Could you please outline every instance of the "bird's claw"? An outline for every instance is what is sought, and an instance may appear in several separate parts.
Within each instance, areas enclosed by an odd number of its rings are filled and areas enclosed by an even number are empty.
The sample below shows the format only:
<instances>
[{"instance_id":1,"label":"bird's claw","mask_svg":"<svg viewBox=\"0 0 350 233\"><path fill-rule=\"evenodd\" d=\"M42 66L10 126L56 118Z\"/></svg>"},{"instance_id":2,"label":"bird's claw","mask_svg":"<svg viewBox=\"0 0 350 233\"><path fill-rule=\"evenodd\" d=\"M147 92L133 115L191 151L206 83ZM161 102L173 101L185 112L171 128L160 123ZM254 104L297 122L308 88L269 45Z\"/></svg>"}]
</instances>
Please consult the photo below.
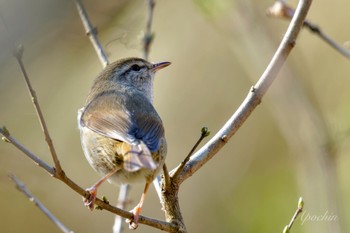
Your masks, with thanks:
<instances>
[{"instance_id":1,"label":"bird's claw","mask_svg":"<svg viewBox=\"0 0 350 233\"><path fill-rule=\"evenodd\" d=\"M126 219L126 221L129 225L129 229L132 230L133 230L137 229L138 225L139 214L141 210L142 209L138 206L135 207L135 208L130 211L130 212L134 214L133 215L132 219Z\"/></svg>"},{"instance_id":2,"label":"bird's claw","mask_svg":"<svg viewBox=\"0 0 350 233\"><path fill-rule=\"evenodd\" d=\"M92 187L85 190L85 191L89 192L90 195L89 198L83 197L83 201L85 206L86 206L92 211L94 208L94 202L96 198L97 194L97 189L94 187Z\"/></svg>"}]
</instances>

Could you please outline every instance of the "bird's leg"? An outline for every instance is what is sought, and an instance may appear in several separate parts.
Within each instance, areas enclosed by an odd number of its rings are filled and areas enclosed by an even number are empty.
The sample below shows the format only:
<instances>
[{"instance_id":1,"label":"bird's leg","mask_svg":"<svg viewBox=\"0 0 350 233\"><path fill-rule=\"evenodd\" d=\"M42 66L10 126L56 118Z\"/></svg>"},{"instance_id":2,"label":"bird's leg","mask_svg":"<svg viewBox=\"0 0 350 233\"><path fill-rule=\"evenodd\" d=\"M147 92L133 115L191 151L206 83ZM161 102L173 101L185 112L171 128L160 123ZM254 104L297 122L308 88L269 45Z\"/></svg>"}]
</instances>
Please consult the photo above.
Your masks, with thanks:
<instances>
[{"instance_id":1,"label":"bird's leg","mask_svg":"<svg viewBox=\"0 0 350 233\"><path fill-rule=\"evenodd\" d=\"M94 201L96 198L97 194L97 190L102 183L103 183L118 170L121 168L116 168L110 172L105 176L102 178L92 186L91 187L86 189L86 191L90 193L90 197L88 199L84 197L83 198L84 205L88 207L91 211L94 209Z\"/></svg>"},{"instance_id":2,"label":"bird's leg","mask_svg":"<svg viewBox=\"0 0 350 233\"><path fill-rule=\"evenodd\" d=\"M131 219L127 219L127 221L129 224L129 228L133 230L135 230L138 226L138 221L139 215L142 209L143 204L145 199L148 188L149 188L150 182L147 181L143 192L141 196L141 198L139 202L130 212L133 213L133 218Z\"/></svg>"}]
</instances>

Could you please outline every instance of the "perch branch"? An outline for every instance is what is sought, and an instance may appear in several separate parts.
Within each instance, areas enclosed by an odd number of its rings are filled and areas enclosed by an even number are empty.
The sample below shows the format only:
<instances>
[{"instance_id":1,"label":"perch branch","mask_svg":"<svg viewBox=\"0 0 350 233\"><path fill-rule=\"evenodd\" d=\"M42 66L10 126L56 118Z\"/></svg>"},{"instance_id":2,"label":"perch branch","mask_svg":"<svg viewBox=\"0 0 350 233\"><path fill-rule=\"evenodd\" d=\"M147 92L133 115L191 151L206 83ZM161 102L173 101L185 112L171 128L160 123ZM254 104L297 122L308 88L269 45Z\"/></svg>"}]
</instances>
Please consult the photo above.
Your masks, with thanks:
<instances>
[{"instance_id":1,"label":"perch branch","mask_svg":"<svg viewBox=\"0 0 350 233\"><path fill-rule=\"evenodd\" d=\"M78 193L82 196L88 199L90 194L78 185L68 177L66 175L60 166L55 152L52 154L55 164L57 168L52 167L46 163L33 153L26 148L10 135L9 131L4 127L0 128L0 132L3 136L3 140L7 142L11 143L20 150L37 164L41 167L45 169L50 175L60 180L72 189ZM45 135L48 135L48 131L36 97L35 92L30 84L28 76L21 58L23 54L23 49L24 48L20 47L14 54L18 62L24 77L35 106L37 110L39 116L40 122L44 124L43 128L44 128ZM176 232L177 226L169 223L141 216L140 215L139 223L147 225L163 230L170 232ZM121 216L125 218L132 218L133 214L127 211L112 206L100 199L96 199L95 204L104 209L113 213ZM54 150L53 145L51 139L47 141L50 146L50 150Z\"/></svg>"},{"instance_id":2,"label":"perch branch","mask_svg":"<svg viewBox=\"0 0 350 233\"><path fill-rule=\"evenodd\" d=\"M20 150L37 164L43 168L52 176L60 180L72 189L84 197L88 198L90 194L66 176L61 167L48 132L35 92L30 84L29 79L22 60L23 48L19 47L14 54L20 67L36 109L49 146L57 170L46 163L37 156L22 145L14 138L9 133L5 127L0 130L4 140L11 143ZM88 17L85 9L81 0L75 0L76 5L85 29L98 55L103 66L108 65L108 59L101 45L98 40L96 33L96 30L92 25ZM147 225L170 232L177 232L177 227L172 224L142 216L139 216L139 223ZM97 198L94 202L101 208L126 218L132 218L132 213L112 206L102 200Z\"/></svg>"},{"instance_id":3,"label":"perch branch","mask_svg":"<svg viewBox=\"0 0 350 233\"><path fill-rule=\"evenodd\" d=\"M281 42L277 50L265 71L260 78L257 83L253 86L245 99L237 110L213 138L191 157L190 161L188 162L179 176L179 182L182 182L192 175L214 156L237 131L253 111L261 102L263 96L276 78L277 74L281 68L290 52L294 46L297 37L303 24L312 1L310 0L300 0L297 9ZM176 171L177 167L170 173L172 174Z\"/></svg>"},{"instance_id":4,"label":"perch branch","mask_svg":"<svg viewBox=\"0 0 350 233\"><path fill-rule=\"evenodd\" d=\"M333 48L344 56L349 59L350 57L350 51L344 47L339 44L322 31L318 26L311 22L306 19L304 20L304 24L303 26L307 27L311 32L316 34L318 36ZM270 16L280 18L285 18L290 20L294 15L295 11L291 6L287 5L285 1L279 0L281 1L276 1L266 12L268 16Z\"/></svg>"},{"instance_id":5,"label":"perch branch","mask_svg":"<svg viewBox=\"0 0 350 233\"><path fill-rule=\"evenodd\" d=\"M59 175L55 173L55 170L43 161L37 156L19 143L18 141L9 134L8 130L4 130L4 128L0 128L0 133L3 137L3 140L13 144L17 148L20 150L28 157L41 167L45 169L50 175L58 179L64 183L68 186L73 190L82 196L88 199L90 194L77 184L68 177L66 176L64 172ZM147 225L162 230L169 232L176 232L178 227L170 223L149 218L140 215L139 223ZM115 207L96 197L95 204L104 209L110 212L121 216L128 219L132 218L133 214L129 212Z\"/></svg>"},{"instance_id":6,"label":"perch branch","mask_svg":"<svg viewBox=\"0 0 350 233\"><path fill-rule=\"evenodd\" d=\"M97 54L101 63L102 63L103 67L106 67L109 63L108 57L99 40L97 36L97 28L93 26L89 18L86 10L82 2L82 0L75 0L75 3L82 22L85 30Z\"/></svg>"},{"instance_id":7,"label":"perch branch","mask_svg":"<svg viewBox=\"0 0 350 233\"><path fill-rule=\"evenodd\" d=\"M73 233L73 231L68 228L51 213L36 197L32 195L32 194L26 187L22 181L18 179L15 175L11 174L9 174L9 178L15 183L18 190L20 191L32 202L59 228L62 232L69 233Z\"/></svg>"},{"instance_id":8,"label":"perch branch","mask_svg":"<svg viewBox=\"0 0 350 233\"><path fill-rule=\"evenodd\" d=\"M22 60L23 48L19 47L15 52L15 56L23 74L24 78L38 114L39 116L40 122L44 131L56 168L52 167L26 148L10 135L9 131L4 127L0 128L0 132L3 136L3 140L12 144L45 170L52 176L60 180L80 195L88 199L90 194L78 185L68 177L67 177L61 167L48 132L35 92L31 85ZM98 53L101 61L105 67L108 63L107 57L100 54L105 55L100 44L97 39L95 31L92 29L81 1L76 0L78 10L82 18L85 29L88 26L88 33L92 42ZM139 216L139 223L143 224L169 232L178 232L178 226L170 223L149 218L143 216ZM119 215L125 218L132 218L133 214L127 211L115 207L98 198L94 201L99 207L117 215Z\"/></svg>"}]
</instances>

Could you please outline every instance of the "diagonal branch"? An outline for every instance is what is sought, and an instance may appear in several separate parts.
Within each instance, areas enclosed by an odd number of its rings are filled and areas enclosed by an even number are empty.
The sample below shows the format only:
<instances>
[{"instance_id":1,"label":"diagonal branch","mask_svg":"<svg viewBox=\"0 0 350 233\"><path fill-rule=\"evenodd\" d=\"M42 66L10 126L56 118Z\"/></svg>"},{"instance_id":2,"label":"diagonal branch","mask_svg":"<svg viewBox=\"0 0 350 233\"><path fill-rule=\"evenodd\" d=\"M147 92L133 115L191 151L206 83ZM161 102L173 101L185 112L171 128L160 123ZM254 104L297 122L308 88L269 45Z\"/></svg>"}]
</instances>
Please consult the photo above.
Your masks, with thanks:
<instances>
[{"instance_id":1,"label":"diagonal branch","mask_svg":"<svg viewBox=\"0 0 350 233\"><path fill-rule=\"evenodd\" d=\"M44 133L45 137L45 139L49 147L50 151L55 167L57 173L59 174L63 173L60 163L51 138L43 115L37 98L36 93L31 84L27 73L24 66L22 58L23 54L23 46L19 45L14 54L22 73L30 95L35 109L42 129Z\"/></svg>"},{"instance_id":2,"label":"diagonal branch","mask_svg":"<svg viewBox=\"0 0 350 233\"><path fill-rule=\"evenodd\" d=\"M289 231L292 227L292 226L300 213L303 211L304 202L302 198L303 197L300 197L298 202L298 206L289 224L288 225Z\"/></svg>"},{"instance_id":3,"label":"diagonal branch","mask_svg":"<svg viewBox=\"0 0 350 233\"><path fill-rule=\"evenodd\" d=\"M297 218L301 213L303 210L304 202L302 198L303 197L300 197L298 202L298 206L289 224L285 226L284 231L283 229L283 233L289 233L294 223Z\"/></svg>"},{"instance_id":4,"label":"diagonal branch","mask_svg":"<svg viewBox=\"0 0 350 233\"><path fill-rule=\"evenodd\" d=\"M16 184L18 190L20 191L44 213L62 232L69 233L73 233L73 231L68 228L51 213L34 195L28 190L22 181L18 179L15 175L11 174L9 174L9 178Z\"/></svg>"},{"instance_id":5,"label":"diagonal branch","mask_svg":"<svg viewBox=\"0 0 350 233\"><path fill-rule=\"evenodd\" d=\"M180 183L192 175L213 157L239 129L252 112L261 102L263 96L276 78L278 73L295 44L296 39L302 27L308 11L311 4L312 0L300 0L298 6L285 35L282 40L279 47L273 57L265 71L257 82L252 88L243 102L237 110L215 136L196 153L192 157L191 159L187 164L179 176L179 181ZM175 172L177 168L175 168L171 173Z\"/></svg>"},{"instance_id":6,"label":"diagonal branch","mask_svg":"<svg viewBox=\"0 0 350 233\"><path fill-rule=\"evenodd\" d=\"M75 0L75 3L82 22L86 32L101 62L103 67L106 67L109 63L108 57L99 40L97 36L97 28L93 26L89 18L85 8L82 2L82 0Z\"/></svg>"},{"instance_id":7,"label":"diagonal branch","mask_svg":"<svg viewBox=\"0 0 350 233\"><path fill-rule=\"evenodd\" d=\"M195 151L204 138L210 135L210 132L207 127L203 127L201 131L201 135L200 137L195 144L189 153L186 157L177 168L175 172L173 173L172 178L175 181L175 183L178 178L179 175L183 170L185 166L190 159L192 155Z\"/></svg>"},{"instance_id":8,"label":"diagonal branch","mask_svg":"<svg viewBox=\"0 0 350 233\"><path fill-rule=\"evenodd\" d=\"M55 169L48 164L42 160L37 156L30 151L20 143L14 138L11 136L7 129L3 127L4 128L0 128L0 134L4 135L3 136L3 140L10 143L25 154L36 164L41 167L45 170L51 175L55 177L56 177L55 170Z\"/></svg>"}]
</instances>

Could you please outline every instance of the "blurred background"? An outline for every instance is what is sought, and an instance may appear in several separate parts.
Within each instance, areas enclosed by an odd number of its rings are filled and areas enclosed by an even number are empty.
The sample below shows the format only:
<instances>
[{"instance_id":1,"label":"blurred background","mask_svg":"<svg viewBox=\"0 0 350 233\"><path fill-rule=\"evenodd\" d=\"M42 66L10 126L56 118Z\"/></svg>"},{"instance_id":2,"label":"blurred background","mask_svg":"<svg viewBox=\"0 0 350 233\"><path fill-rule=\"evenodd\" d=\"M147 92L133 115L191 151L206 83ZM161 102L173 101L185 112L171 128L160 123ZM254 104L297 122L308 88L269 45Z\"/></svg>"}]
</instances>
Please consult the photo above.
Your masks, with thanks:
<instances>
[{"instance_id":1,"label":"blurred background","mask_svg":"<svg viewBox=\"0 0 350 233\"><path fill-rule=\"evenodd\" d=\"M280 232L290 220L296 208L299 195L305 199L305 211L295 224L291 232L348 232L350 219L350 189L349 178L350 154L349 134L350 120L349 61L305 29L301 32L295 48L262 103L220 153L181 186L180 202L188 232ZM199 136L201 127L207 125L213 134L217 132L245 98L250 88L261 75L276 49L288 25L288 21L266 17L265 11L274 1L221 0L165 1L157 1L154 16L153 29L155 36L150 55L150 61L171 61L172 65L157 74L155 86L155 106L164 121L169 150L166 163L169 169L176 167L186 155ZM51 158L18 66L11 53L12 44L22 43L24 47L24 62L33 86L36 91L62 165L67 175L83 187L89 187L100 178L87 163L81 149L76 121L77 110L82 107L92 82L102 68L93 48L85 34L73 1L49 0L0 0L0 126L5 125L16 139L51 165ZM11 145L0 142L0 232L61 232L22 193L18 192L7 176L10 171L24 182L27 187L54 215L75 232L111 232L114 216L106 211L89 211L83 205L81 197L60 182L52 178ZM147 16L147 5L145 0L94 1L86 0L85 5L94 25L98 27L100 39L111 60L132 56L141 56L141 44ZM346 0L314 1L308 17L341 44L349 44L349 31L344 29L350 19L348 12L350 2ZM152 218L165 219L153 187L146 200L142 214ZM115 205L119 188L105 183L99 191L99 196L105 195ZM138 202L144 184L132 186L129 210ZM140 224L138 232L156 232L159 231ZM295 7L298 1L289 1ZM315 217L326 216L319 221Z\"/></svg>"}]
</instances>

